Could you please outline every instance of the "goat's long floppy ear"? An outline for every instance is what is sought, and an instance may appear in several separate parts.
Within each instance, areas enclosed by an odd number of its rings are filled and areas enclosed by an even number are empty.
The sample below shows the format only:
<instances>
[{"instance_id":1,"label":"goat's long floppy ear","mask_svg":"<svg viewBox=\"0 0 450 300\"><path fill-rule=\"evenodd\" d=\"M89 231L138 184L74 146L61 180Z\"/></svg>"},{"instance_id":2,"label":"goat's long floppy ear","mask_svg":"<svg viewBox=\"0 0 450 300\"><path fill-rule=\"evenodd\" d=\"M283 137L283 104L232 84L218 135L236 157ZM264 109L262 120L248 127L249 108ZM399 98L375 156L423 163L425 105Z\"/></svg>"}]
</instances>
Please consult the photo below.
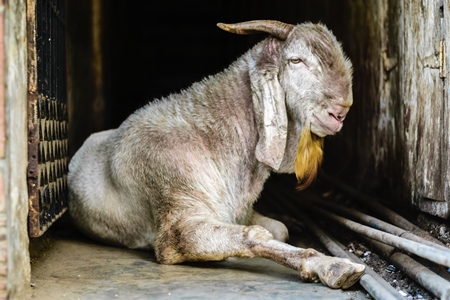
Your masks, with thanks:
<instances>
[{"instance_id":1,"label":"goat's long floppy ear","mask_svg":"<svg viewBox=\"0 0 450 300\"><path fill-rule=\"evenodd\" d=\"M252 91L252 98L255 115L255 119L258 128L259 138L256 148L256 156L257 160L269 166L274 170L278 170L283 160L287 137L287 114L285 104L285 94L278 80L278 74L279 70L276 64L252 62L256 65L250 66L250 79ZM226 31L238 34L250 34L260 32L265 32L270 34L281 40L285 40L294 27L294 25L272 20L257 20L232 24L226 24L220 23L216 25Z\"/></svg>"},{"instance_id":2,"label":"goat's long floppy ear","mask_svg":"<svg viewBox=\"0 0 450 300\"><path fill-rule=\"evenodd\" d=\"M283 158L286 145L287 135L287 114L285 104L285 94L278 80L278 70L262 69L255 68L251 68L250 77L252 92L252 97L256 122L258 127L259 139L256 148L256 156L257 160L269 166L274 170L278 170Z\"/></svg>"}]
</instances>

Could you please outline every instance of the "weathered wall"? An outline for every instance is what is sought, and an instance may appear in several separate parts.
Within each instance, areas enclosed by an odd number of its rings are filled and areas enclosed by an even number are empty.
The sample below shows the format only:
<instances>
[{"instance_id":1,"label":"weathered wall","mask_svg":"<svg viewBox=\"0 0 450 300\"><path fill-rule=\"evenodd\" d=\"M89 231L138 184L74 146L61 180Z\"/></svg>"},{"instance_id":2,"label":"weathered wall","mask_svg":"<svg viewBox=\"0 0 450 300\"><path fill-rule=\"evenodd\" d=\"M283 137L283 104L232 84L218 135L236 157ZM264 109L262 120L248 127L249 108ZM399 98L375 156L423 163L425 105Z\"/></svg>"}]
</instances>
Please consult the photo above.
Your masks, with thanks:
<instances>
[{"instance_id":1,"label":"weathered wall","mask_svg":"<svg viewBox=\"0 0 450 300\"><path fill-rule=\"evenodd\" d=\"M420 4L413 1L404 1L403 9L405 18L402 57L402 63L400 64L402 101L404 105L405 119L405 170L404 177L409 179L408 186L414 203L424 211L443 217L450 217L449 176L450 159L449 150L449 135L448 62L445 58L444 48L449 39L446 33L450 18L448 0L425 0Z\"/></svg>"},{"instance_id":2,"label":"weathered wall","mask_svg":"<svg viewBox=\"0 0 450 300\"><path fill-rule=\"evenodd\" d=\"M366 193L373 189L379 194L385 193L385 200L403 211L418 208L426 212L446 218L450 215L449 154L450 146L448 82L448 50L442 58L442 47L449 44L446 32L450 22L449 6L446 0L413 1L409 0L399 1L387 0L365 1L349 0L344 4L342 20L338 30L345 29L346 33L342 37L346 50L354 64L354 93L355 103L347 120L341 139L333 140L328 143L328 153L332 161L339 161L340 153L348 153L344 160L350 161L348 164L354 184L363 188Z\"/></svg>"},{"instance_id":3,"label":"weathered wall","mask_svg":"<svg viewBox=\"0 0 450 300\"><path fill-rule=\"evenodd\" d=\"M404 8L406 23L404 29L403 59L400 65L401 71L401 87L404 92L402 99L406 114L405 121L406 148L410 150L405 153L406 162L405 176L411 177L411 189L428 198L443 199L444 195L443 182L445 178L441 178L441 174L446 165L440 161L441 151L444 143L443 134L445 114L443 96L444 82L439 75L439 46L442 38L440 28L439 8L443 1L424 1L422 7L405 0Z\"/></svg>"},{"instance_id":4,"label":"weathered wall","mask_svg":"<svg viewBox=\"0 0 450 300\"><path fill-rule=\"evenodd\" d=\"M10 0L5 3L4 9L5 47L5 74L4 78L6 114L6 145L4 158L0 158L0 172L3 176L4 180L5 198L7 214L7 230L6 234L7 246L7 286L9 299L23 299L30 281L30 265L28 251L27 219L28 209L28 202L26 180L27 156L27 70L26 7L26 2L22 0ZM0 241L0 245L4 245L4 241ZM0 219L2 214L0 206Z\"/></svg>"}]
</instances>

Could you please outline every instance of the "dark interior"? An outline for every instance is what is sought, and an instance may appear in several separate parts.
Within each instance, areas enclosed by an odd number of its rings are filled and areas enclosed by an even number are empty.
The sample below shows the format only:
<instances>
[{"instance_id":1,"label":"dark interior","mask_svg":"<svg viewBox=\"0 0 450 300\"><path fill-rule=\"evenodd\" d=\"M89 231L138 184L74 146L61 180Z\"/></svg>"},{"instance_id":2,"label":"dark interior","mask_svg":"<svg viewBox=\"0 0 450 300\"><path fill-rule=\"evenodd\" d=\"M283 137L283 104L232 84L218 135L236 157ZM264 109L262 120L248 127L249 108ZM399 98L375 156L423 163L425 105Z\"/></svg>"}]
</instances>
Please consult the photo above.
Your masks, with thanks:
<instances>
[{"instance_id":1,"label":"dark interior","mask_svg":"<svg viewBox=\"0 0 450 300\"><path fill-rule=\"evenodd\" d=\"M235 35L222 31L215 24L221 22L230 23L255 19L275 19L294 24L305 21L326 21L322 15L320 1L315 1L314 4L300 1L221 1L164 1L156 6L148 1L128 1L119 5L108 3L105 9L105 39L104 43L105 89L109 109L107 126L115 127L134 110L148 101L177 91L206 76L219 72L258 41L262 39L264 35L246 36Z\"/></svg>"}]
</instances>

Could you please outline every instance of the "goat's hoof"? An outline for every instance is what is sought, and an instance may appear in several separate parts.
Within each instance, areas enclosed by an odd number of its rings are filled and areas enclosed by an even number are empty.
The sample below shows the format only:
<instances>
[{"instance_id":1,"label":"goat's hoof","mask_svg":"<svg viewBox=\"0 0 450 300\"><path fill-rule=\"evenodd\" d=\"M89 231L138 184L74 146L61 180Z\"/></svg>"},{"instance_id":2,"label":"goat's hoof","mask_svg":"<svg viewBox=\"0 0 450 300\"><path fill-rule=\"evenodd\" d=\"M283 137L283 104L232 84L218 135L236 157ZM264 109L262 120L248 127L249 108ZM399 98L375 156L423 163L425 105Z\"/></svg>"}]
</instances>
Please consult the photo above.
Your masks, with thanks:
<instances>
[{"instance_id":1,"label":"goat's hoof","mask_svg":"<svg viewBox=\"0 0 450 300\"><path fill-rule=\"evenodd\" d=\"M314 258L306 264L304 269L300 273L301 279L305 278L311 281L318 281L317 278L325 285L331 288L339 288L346 289L350 287L358 281L363 276L365 269L364 265L353 262L347 259L323 256L321 257Z\"/></svg>"}]
</instances>

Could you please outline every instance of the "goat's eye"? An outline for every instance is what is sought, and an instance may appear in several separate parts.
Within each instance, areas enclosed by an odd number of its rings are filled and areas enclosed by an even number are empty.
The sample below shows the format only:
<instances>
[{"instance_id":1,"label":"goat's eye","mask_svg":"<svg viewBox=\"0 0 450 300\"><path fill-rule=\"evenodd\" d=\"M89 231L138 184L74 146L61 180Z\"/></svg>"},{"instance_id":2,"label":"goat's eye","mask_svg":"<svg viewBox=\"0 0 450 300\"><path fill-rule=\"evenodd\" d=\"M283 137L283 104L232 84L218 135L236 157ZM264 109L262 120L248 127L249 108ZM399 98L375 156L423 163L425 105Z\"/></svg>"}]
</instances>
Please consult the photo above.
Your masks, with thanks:
<instances>
[{"instance_id":1,"label":"goat's eye","mask_svg":"<svg viewBox=\"0 0 450 300\"><path fill-rule=\"evenodd\" d=\"M303 60L297 57L292 57L294 58L290 58L289 61L290 63L294 64L298 64L302 62L303 62Z\"/></svg>"}]
</instances>

